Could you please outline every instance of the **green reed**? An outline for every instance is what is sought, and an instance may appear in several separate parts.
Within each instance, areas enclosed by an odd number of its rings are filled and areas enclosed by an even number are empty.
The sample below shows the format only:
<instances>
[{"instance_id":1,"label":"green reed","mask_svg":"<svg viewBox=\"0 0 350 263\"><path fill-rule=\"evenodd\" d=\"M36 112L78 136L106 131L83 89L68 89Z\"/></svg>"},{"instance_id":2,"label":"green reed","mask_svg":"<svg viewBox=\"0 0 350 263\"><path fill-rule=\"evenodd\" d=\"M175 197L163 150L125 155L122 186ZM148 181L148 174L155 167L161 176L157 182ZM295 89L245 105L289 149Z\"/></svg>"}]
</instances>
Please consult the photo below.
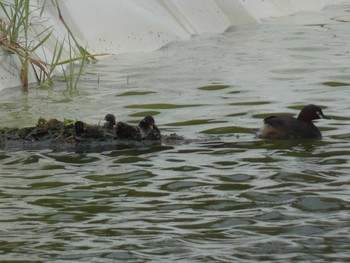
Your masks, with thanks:
<instances>
[{"instance_id":1,"label":"green reed","mask_svg":"<svg viewBox=\"0 0 350 263\"><path fill-rule=\"evenodd\" d=\"M29 69L32 68L38 83L41 87L52 87L53 82L52 77L55 71L58 66L62 67L63 72L67 85L67 89L71 91L76 89L77 83L83 70L84 62L96 58L79 45L68 25L65 21L60 10L59 5L57 0L51 0L52 4L57 8L58 14L61 21L67 30L68 38L57 41L53 52L51 62L45 57L39 57L36 51L44 46L52 35L53 27L44 28L42 31L34 30L30 20L34 12L39 11L41 16L45 8L45 0L42 7L35 7L30 5L30 0L16 0L9 2L0 1L0 9L3 13L4 17L0 19L0 46L10 54L16 55L20 61L19 75L22 83L23 91L29 92ZM68 58L63 60L62 57L64 46L68 41ZM79 70L74 72L76 62L81 62ZM65 67L69 65L69 74L66 74Z\"/></svg>"}]
</instances>

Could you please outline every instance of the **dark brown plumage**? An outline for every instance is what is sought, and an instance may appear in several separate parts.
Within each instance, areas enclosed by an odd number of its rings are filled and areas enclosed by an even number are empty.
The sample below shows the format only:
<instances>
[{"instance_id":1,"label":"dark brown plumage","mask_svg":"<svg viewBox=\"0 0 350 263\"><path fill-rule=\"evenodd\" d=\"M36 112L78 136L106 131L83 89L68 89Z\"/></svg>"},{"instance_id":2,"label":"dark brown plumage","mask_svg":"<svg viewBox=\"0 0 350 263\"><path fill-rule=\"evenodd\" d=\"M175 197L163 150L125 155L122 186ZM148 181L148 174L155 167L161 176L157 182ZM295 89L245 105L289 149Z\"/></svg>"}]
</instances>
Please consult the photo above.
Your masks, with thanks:
<instances>
[{"instance_id":1,"label":"dark brown plumage","mask_svg":"<svg viewBox=\"0 0 350 263\"><path fill-rule=\"evenodd\" d=\"M153 117L151 116L147 116L139 122L138 126L140 131L142 141L143 140L159 140L161 139L161 135L160 131L156 125L155 126L155 121Z\"/></svg>"},{"instance_id":2,"label":"dark brown plumage","mask_svg":"<svg viewBox=\"0 0 350 263\"><path fill-rule=\"evenodd\" d=\"M115 126L116 132L116 136L119 140L120 139L141 140L141 137L139 129L136 127L124 122L117 122Z\"/></svg>"},{"instance_id":3,"label":"dark brown plumage","mask_svg":"<svg viewBox=\"0 0 350 263\"><path fill-rule=\"evenodd\" d=\"M299 114L297 118L289 116L271 116L264 119L264 127L259 131L257 135L259 138L270 139L305 139L322 138L321 132L319 130L313 123L313 120L322 118L329 119L329 117L325 116L322 111L320 107L311 104L304 107Z\"/></svg>"},{"instance_id":4,"label":"dark brown plumage","mask_svg":"<svg viewBox=\"0 0 350 263\"><path fill-rule=\"evenodd\" d=\"M107 122L104 125L105 128L111 129L115 128L116 122L115 116L112 114L107 114L104 119Z\"/></svg>"},{"instance_id":5,"label":"dark brown plumage","mask_svg":"<svg viewBox=\"0 0 350 263\"><path fill-rule=\"evenodd\" d=\"M81 121L76 121L74 125L75 135L76 139L79 140L87 140L91 139L96 140L101 140L105 139L105 135L106 135L102 127L98 126L92 126L88 127L86 124Z\"/></svg>"}]
</instances>

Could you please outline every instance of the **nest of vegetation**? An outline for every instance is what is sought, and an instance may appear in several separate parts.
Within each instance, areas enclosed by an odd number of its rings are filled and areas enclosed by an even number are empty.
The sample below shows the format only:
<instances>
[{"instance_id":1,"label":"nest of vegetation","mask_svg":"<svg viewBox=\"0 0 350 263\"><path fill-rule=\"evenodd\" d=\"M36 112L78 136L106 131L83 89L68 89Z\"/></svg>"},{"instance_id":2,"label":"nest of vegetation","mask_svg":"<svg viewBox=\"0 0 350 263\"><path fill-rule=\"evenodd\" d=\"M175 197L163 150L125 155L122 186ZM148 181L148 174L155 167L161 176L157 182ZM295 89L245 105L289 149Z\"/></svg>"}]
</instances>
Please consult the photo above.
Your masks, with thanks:
<instances>
[{"instance_id":1,"label":"nest of vegetation","mask_svg":"<svg viewBox=\"0 0 350 263\"><path fill-rule=\"evenodd\" d=\"M60 121L56 119L51 119L47 120L43 118L39 118L38 122L35 126L31 127L15 128L2 128L0 131L0 141L2 144L13 141L20 142L36 142L53 141L71 143L77 143L74 126L75 121L69 120ZM104 127L100 127L101 129Z\"/></svg>"},{"instance_id":2,"label":"nest of vegetation","mask_svg":"<svg viewBox=\"0 0 350 263\"><path fill-rule=\"evenodd\" d=\"M0 128L0 148L19 148L40 149L45 148L66 149L78 146L98 147L103 146L113 147L127 143L128 146L147 142L154 144L159 144L163 142L173 144L184 140L184 137L174 134L158 137L158 140L152 140L124 139L116 136L116 130L109 129L104 126L95 125L91 125L78 121L70 120L66 119L62 121L55 119L51 119L47 120L43 118L39 118L38 122L35 126L18 128ZM84 133L82 133L77 131L77 124L83 125Z\"/></svg>"}]
</instances>

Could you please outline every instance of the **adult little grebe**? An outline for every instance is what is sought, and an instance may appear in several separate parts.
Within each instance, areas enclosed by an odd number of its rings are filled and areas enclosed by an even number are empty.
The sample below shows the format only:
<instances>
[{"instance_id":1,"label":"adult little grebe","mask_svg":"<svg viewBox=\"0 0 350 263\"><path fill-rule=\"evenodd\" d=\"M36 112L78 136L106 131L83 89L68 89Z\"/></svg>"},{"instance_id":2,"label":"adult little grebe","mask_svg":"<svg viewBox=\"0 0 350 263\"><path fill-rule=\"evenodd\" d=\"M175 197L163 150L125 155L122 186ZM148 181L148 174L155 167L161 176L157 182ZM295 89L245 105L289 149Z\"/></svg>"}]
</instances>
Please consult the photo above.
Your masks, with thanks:
<instances>
[{"instance_id":1,"label":"adult little grebe","mask_svg":"<svg viewBox=\"0 0 350 263\"><path fill-rule=\"evenodd\" d=\"M326 119L331 119L324 115L320 107L311 104L304 107L300 112L297 118L289 116L271 116L264 119L264 127L259 131L257 135L259 138L270 139L305 139L320 138L322 137L321 133L317 127L313 124L312 120L323 118Z\"/></svg>"}]
</instances>

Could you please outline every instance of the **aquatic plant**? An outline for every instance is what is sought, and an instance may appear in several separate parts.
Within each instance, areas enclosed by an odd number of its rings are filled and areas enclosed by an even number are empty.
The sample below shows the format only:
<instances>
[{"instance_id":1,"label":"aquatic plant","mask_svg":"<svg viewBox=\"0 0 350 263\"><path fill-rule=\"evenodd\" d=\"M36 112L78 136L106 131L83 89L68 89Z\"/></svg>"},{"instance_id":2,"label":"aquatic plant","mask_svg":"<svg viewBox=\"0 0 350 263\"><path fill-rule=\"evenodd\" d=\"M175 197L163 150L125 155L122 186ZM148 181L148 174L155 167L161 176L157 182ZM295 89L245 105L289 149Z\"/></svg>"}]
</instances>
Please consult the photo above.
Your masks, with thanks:
<instances>
[{"instance_id":1,"label":"aquatic plant","mask_svg":"<svg viewBox=\"0 0 350 263\"><path fill-rule=\"evenodd\" d=\"M5 17L0 18L0 45L6 53L16 55L20 62L19 75L22 83L23 91L29 92L29 73L30 67L32 68L38 83L41 87L51 87L53 74L58 66L61 66L65 80L67 84L67 89L75 89L83 68L85 60L96 59L82 47L79 44L63 17L57 0L51 0L51 4L57 8L59 18L67 30L69 36L57 41L51 56L51 61L49 61L43 48L52 35L53 27L49 26L40 31L34 28L34 24L31 18L35 17L34 13L40 13L39 19L41 19L47 1L41 6L30 5L30 0L15 0L10 2L0 1L0 9ZM68 59L62 59L64 47L68 42ZM78 72L74 71L76 62L81 62ZM65 71L67 66L69 66L69 75ZM40 48L42 52L37 52Z\"/></svg>"}]
</instances>

